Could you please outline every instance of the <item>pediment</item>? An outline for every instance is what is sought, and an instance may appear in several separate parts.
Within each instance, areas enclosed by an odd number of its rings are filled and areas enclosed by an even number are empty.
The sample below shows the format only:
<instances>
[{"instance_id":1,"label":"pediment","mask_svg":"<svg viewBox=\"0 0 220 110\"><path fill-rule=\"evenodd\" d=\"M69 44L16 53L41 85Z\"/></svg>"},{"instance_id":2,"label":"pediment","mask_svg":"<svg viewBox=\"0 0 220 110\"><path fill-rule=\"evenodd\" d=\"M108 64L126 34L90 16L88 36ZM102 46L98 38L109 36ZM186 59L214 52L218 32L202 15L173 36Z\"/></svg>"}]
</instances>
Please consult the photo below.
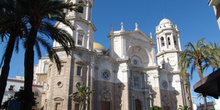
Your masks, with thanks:
<instances>
[{"instance_id":1,"label":"pediment","mask_svg":"<svg viewBox=\"0 0 220 110\"><path fill-rule=\"evenodd\" d=\"M55 99L54 97L54 101L63 101L64 99L60 97L56 97Z\"/></svg>"},{"instance_id":2,"label":"pediment","mask_svg":"<svg viewBox=\"0 0 220 110\"><path fill-rule=\"evenodd\" d=\"M155 44L156 46L156 44L153 39L146 35L146 34L139 30L135 31L127 31L125 35L134 39L143 41L147 43Z\"/></svg>"}]
</instances>

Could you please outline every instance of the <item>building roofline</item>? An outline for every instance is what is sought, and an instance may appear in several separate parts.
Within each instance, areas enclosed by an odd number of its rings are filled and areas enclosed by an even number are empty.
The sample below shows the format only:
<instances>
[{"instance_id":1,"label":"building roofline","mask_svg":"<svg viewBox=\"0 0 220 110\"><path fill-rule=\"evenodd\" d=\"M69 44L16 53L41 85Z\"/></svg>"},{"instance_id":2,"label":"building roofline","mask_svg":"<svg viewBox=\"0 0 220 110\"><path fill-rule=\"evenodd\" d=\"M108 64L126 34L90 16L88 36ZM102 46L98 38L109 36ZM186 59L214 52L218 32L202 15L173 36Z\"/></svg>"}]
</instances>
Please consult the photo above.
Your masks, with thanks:
<instances>
[{"instance_id":1,"label":"building roofline","mask_svg":"<svg viewBox=\"0 0 220 110\"><path fill-rule=\"evenodd\" d=\"M24 83L24 80L15 79L11 78L8 78L7 81L17 82ZM43 85L32 84L33 87L43 87Z\"/></svg>"}]
</instances>

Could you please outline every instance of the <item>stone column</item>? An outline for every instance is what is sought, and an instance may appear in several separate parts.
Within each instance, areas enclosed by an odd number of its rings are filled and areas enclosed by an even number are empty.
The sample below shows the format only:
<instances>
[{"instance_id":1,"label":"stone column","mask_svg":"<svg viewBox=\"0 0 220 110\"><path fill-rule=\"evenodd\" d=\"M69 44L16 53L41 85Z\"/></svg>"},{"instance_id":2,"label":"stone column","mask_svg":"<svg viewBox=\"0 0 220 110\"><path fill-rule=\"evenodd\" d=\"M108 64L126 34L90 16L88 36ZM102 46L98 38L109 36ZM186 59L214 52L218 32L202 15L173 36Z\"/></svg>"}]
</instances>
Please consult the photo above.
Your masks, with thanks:
<instances>
[{"instance_id":1,"label":"stone column","mask_svg":"<svg viewBox=\"0 0 220 110\"><path fill-rule=\"evenodd\" d=\"M168 45L167 36L165 32L164 37L164 46L167 48L165 49L169 48Z\"/></svg>"},{"instance_id":2,"label":"stone column","mask_svg":"<svg viewBox=\"0 0 220 110\"><path fill-rule=\"evenodd\" d=\"M175 48L174 40L173 37L173 33L171 33L170 40L170 41L172 48Z\"/></svg>"},{"instance_id":3,"label":"stone column","mask_svg":"<svg viewBox=\"0 0 220 110\"><path fill-rule=\"evenodd\" d=\"M127 82L123 82L125 86L123 91L122 94L122 98L123 99L122 103L123 101L122 106L122 110L130 110L129 105L129 101L130 97L129 96L129 77L130 71L127 69L123 70L122 69L122 74L128 74L124 76L128 77L127 78Z\"/></svg>"},{"instance_id":4,"label":"stone column","mask_svg":"<svg viewBox=\"0 0 220 110\"><path fill-rule=\"evenodd\" d=\"M90 40L89 35L90 37L90 31L89 29L86 37L87 37L87 47L86 48L90 50L90 49L93 50L89 47L90 45L89 44Z\"/></svg>"},{"instance_id":5,"label":"stone column","mask_svg":"<svg viewBox=\"0 0 220 110\"><path fill-rule=\"evenodd\" d=\"M157 43L158 47L157 45L158 53L161 52L161 48L160 41L158 40L160 40L158 36L157 41Z\"/></svg>"},{"instance_id":6,"label":"stone column","mask_svg":"<svg viewBox=\"0 0 220 110\"><path fill-rule=\"evenodd\" d=\"M152 88L157 94L155 95L154 100L154 105L161 106L161 99L160 86L159 75L157 74L153 76L154 80L154 84Z\"/></svg>"},{"instance_id":7,"label":"stone column","mask_svg":"<svg viewBox=\"0 0 220 110\"><path fill-rule=\"evenodd\" d=\"M179 50L182 51L180 42L179 35L178 33L178 37L177 35L178 39Z\"/></svg>"},{"instance_id":8,"label":"stone column","mask_svg":"<svg viewBox=\"0 0 220 110\"><path fill-rule=\"evenodd\" d=\"M86 20L90 19L88 18L90 13L89 12L89 2L87 2L86 7L86 15L85 20Z\"/></svg>"},{"instance_id":9,"label":"stone column","mask_svg":"<svg viewBox=\"0 0 220 110\"><path fill-rule=\"evenodd\" d=\"M92 6L90 9L90 21L92 21Z\"/></svg>"}]
</instances>

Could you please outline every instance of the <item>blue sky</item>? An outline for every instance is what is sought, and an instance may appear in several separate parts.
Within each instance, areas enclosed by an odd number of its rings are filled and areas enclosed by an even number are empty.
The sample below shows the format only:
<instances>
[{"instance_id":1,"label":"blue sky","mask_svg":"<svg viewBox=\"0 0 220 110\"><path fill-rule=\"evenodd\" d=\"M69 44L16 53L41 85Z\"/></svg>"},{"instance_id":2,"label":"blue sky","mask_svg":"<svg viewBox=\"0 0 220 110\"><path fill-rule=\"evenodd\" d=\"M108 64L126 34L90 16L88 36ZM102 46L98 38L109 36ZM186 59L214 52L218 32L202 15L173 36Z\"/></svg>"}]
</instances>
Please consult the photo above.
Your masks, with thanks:
<instances>
[{"instance_id":1,"label":"blue sky","mask_svg":"<svg viewBox=\"0 0 220 110\"><path fill-rule=\"evenodd\" d=\"M150 31L155 35L155 28L163 18L167 18L171 20L175 25L176 23L180 32L180 38L183 51L185 46L188 42L196 43L200 38L205 38L207 42L212 42L214 41L219 42L220 38L220 32L217 23L215 15L212 7L208 6L208 0L94 0L95 2L93 7L93 11L92 20L94 24L97 29L94 36L94 41L99 43L103 45L107 50L109 47L109 39L106 37L109 33L111 28L110 25L113 24L113 31L120 30L120 25L122 21L124 24L124 28L126 31L135 30L135 23L138 23L139 29L149 36ZM17 75L23 75L23 61L24 51L21 47L19 54L14 53L11 64L11 68L9 77L14 77ZM195 84L199 79L195 72L192 80L191 81L191 85ZM5 47L4 43L0 43L0 58L1 58ZM35 64L37 64L39 59L35 55ZM198 105L199 101L194 98L194 100ZM204 74L206 75L212 71L210 71ZM193 96L197 95L193 91ZM45 51L42 56L45 56ZM153 38L155 42L155 37L153 37Z\"/></svg>"}]
</instances>

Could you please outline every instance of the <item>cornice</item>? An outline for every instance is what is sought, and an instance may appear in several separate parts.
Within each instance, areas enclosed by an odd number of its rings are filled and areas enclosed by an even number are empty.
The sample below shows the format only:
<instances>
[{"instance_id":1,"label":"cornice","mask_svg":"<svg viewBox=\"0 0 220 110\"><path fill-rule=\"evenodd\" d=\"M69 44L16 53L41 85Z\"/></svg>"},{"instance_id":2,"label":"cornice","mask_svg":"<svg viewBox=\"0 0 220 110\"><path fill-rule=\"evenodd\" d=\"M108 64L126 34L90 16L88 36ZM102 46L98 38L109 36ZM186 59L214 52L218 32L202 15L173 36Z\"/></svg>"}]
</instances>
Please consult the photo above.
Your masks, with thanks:
<instances>
[{"instance_id":1,"label":"cornice","mask_svg":"<svg viewBox=\"0 0 220 110\"><path fill-rule=\"evenodd\" d=\"M182 53L182 51L178 50L165 50L161 52L156 55L156 57L158 57L164 54L171 53Z\"/></svg>"}]
</instances>

